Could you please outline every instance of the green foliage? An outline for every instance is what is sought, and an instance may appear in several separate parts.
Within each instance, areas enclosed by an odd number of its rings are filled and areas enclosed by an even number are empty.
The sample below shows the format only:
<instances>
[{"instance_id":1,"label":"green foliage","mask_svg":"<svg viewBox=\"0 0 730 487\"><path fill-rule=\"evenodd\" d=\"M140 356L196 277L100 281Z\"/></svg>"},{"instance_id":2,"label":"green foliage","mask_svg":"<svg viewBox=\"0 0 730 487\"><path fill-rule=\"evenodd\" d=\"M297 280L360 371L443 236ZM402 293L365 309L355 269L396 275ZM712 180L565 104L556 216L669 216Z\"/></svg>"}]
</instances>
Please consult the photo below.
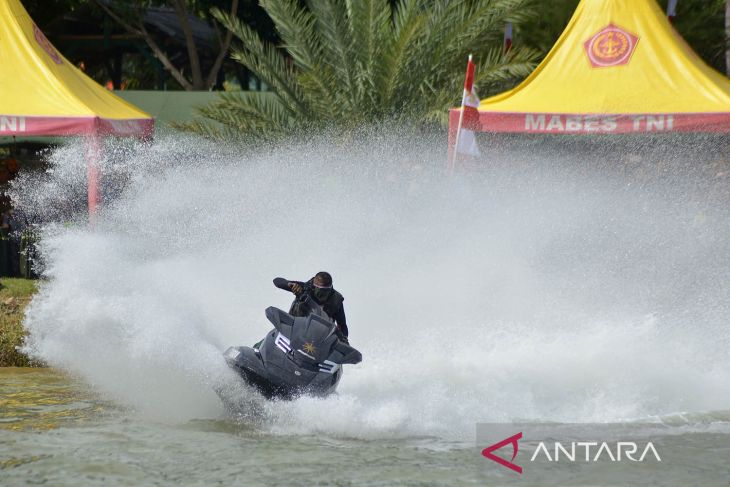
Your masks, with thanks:
<instances>
[{"instance_id":1,"label":"green foliage","mask_svg":"<svg viewBox=\"0 0 730 487\"><path fill-rule=\"evenodd\" d=\"M30 298L37 290L37 281L28 279L18 278L3 278L0 281L0 300L6 299L11 297L16 298Z\"/></svg>"},{"instance_id":2,"label":"green foliage","mask_svg":"<svg viewBox=\"0 0 730 487\"><path fill-rule=\"evenodd\" d=\"M558 38L567 25L575 10L581 0L552 0L548 2L541 2L537 8L538 14L526 22L520 29L515 31L515 44L523 43L538 50L544 55L551 49Z\"/></svg>"},{"instance_id":3,"label":"green foliage","mask_svg":"<svg viewBox=\"0 0 730 487\"><path fill-rule=\"evenodd\" d=\"M0 366L26 366L33 365L26 356L18 353L15 347L21 345L26 332L22 325L25 307L36 291L36 281L16 278L3 278L0 282Z\"/></svg>"},{"instance_id":4,"label":"green foliage","mask_svg":"<svg viewBox=\"0 0 730 487\"><path fill-rule=\"evenodd\" d=\"M726 73L725 58L726 41L725 26L725 0L679 0L677 8L677 15L674 22L677 30L694 50L711 66L722 73ZM661 5L666 8L666 0L663 0Z\"/></svg>"},{"instance_id":5,"label":"green foliage","mask_svg":"<svg viewBox=\"0 0 730 487\"><path fill-rule=\"evenodd\" d=\"M278 47L266 42L249 26L217 9L212 14L241 41L232 50L232 57L266 83L275 94L270 99L227 94L200 112L209 120L184 127L213 136L242 135L270 139L319 128L347 131L369 123L390 122L422 125L446 121L448 107L459 104L468 53L475 54L478 93L484 97L529 74L538 54L534 49L517 48L506 54L502 52L503 29L507 20L519 25L532 14L533 0L322 0L309 0L304 7L298 0L262 0L261 4L275 24L281 43Z\"/></svg>"}]
</instances>

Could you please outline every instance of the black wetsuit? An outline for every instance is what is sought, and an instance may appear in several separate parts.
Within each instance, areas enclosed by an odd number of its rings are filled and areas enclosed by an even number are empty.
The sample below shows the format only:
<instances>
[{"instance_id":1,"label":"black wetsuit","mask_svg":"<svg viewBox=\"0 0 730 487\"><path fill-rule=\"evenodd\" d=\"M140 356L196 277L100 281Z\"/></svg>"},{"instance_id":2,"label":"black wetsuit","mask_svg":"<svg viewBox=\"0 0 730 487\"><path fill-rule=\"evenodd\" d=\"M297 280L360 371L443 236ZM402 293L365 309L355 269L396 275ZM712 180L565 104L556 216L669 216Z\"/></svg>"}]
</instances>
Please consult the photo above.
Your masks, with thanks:
<instances>
[{"instance_id":1,"label":"black wetsuit","mask_svg":"<svg viewBox=\"0 0 730 487\"><path fill-rule=\"evenodd\" d=\"M343 304L344 298L340 293L333 289L325 301L321 303L311 292L313 285L312 280L306 282L292 281L279 277L273 280L274 285L278 288L292 292L289 287L289 283L295 283L300 285L304 290L303 292L308 294L308 297L312 299L322 307L325 313L332 318L337 325L340 331L346 338L349 334L346 322L346 318ZM307 315L307 313L303 313L296 298L289 312L294 316L298 316Z\"/></svg>"}]
</instances>

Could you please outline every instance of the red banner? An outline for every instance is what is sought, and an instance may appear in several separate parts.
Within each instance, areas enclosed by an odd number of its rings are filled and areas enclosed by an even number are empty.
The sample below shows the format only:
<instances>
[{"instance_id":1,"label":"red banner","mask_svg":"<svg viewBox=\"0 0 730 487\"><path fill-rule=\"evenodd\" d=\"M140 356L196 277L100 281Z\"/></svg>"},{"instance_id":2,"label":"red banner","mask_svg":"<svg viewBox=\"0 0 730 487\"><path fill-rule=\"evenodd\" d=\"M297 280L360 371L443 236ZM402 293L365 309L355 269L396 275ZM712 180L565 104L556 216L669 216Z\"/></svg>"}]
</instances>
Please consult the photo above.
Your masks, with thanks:
<instances>
[{"instance_id":1,"label":"red banner","mask_svg":"<svg viewBox=\"0 0 730 487\"><path fill-rule=\"evenodd\" d=\"M730 113L630 114L576 114L479 112L479 124L472 123L472 130L487 132L531 133L574 134L617 134L640 133L693 132L730 132ZM458 114L459 110L451 110Z\"/></svg>"},{"instance_id":2,"label":"red banner","mask_svg":"<svg viewBox=\"0 0 730 487\"><path fill-rule=\"evenodd\" d=\"M129 136L147 138L152 136L154 132L154 119L107 119L95 117L41 117L10 115L0 115L0 136L67 136L97 134L104 135Z\"/></svg>"}]
</instances>

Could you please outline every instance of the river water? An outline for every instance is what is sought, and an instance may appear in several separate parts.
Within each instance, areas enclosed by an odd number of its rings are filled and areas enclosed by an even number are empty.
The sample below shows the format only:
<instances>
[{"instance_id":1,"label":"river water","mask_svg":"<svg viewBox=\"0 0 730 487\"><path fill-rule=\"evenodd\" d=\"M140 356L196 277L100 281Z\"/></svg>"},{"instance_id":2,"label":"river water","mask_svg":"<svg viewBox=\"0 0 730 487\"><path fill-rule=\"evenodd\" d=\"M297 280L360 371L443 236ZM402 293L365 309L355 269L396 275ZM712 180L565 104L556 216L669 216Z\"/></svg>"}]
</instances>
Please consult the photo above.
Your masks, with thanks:
<instances>
[{"instance_id":1,"label":"river water","mask_svg":"<svg viewBox=\"0 0 730 487\"><path fill-rule=\"evenodd\" d=\"M84 384L53 370L0 368L0 478L3 485L210 485L237 483L248 485L339 485L352 483L399 484L430 482L436 484L452 484L475 479L473 443L442 441L435 437L369 439L319 433L295 435L274 431L270 425L243 420L235 416L179 422L152 421L100 399Z\"/></svg>"},{"instance_id":2,"label":"river water","mask_svg":"<svg viewBox=\"0 0 730 487\"><path fill-rule=\"evenodd\" d=\"M3 486L22 485L212 485L238 483L249 485L608 485L728 485L730 474L727 459L730 454L730 412L687 418L665 418L663 433L647 428L645 432L634 430L633 438L653 441L666 463L670 452L676 453L669 464L650 461L638 468L632 464L617 468L612 462L576 464L585 471L577 475L575 468L550 471L537 478L526 468L526 480L504 472L479 454L485 445L430 436L359 438L355 431L350 435L333 435L323 431L292 435L276 430L274 425L230 415L219 418L178 422L153 421L101 399L82 382L50 369L0 369L0 478Z\"/></svg>"},{"instance_id":3,"label":"river water","mask_svg":"<svg viewBox=\"0 0 730 487\"><path fill-rule=\"evenodd\" d=\"M26 313L27 353L56 370L3 371L0 456L3 483L100 484L181 483L436 485L523 483L530 485L727 485L728 417L730 406L730 196L724 140L673 138L621 145L602 139L570 139L559 147L538 139L520 147L505 138L486 141L484 163L447 180L443 172L443 138L369 134L345 146L323 139L254 151L212 144L187 136L161 137L150 146L108 145L103 167L107 204L92 226L82 221L86 169L81 142L48 153L48 172L22 176L12 187L13 198L31 217L44 220L41 248L46 278ZM291 296L270 284L274 276L305 280L321 269L333 273L335 287L345 295L351 343L363 353L363 363L346 368L336 397L269 403L244 388L220 355L228 346L255 343L269 330L263 312L270 305L287 308ZM557 463L550 468L529 462L539 437L527 426L515 462L525 468L519 479L507 477L512 471L482 456L480 451L502 439L477 436L478 428L502 424L582 423L593 440L655 442L663 461L640 462L638 471L625 462ZM627 438L599 429L606 424L631 425ZM216 391L222 391L236 410L224 407Z\"/></svg>"}]
</instances>

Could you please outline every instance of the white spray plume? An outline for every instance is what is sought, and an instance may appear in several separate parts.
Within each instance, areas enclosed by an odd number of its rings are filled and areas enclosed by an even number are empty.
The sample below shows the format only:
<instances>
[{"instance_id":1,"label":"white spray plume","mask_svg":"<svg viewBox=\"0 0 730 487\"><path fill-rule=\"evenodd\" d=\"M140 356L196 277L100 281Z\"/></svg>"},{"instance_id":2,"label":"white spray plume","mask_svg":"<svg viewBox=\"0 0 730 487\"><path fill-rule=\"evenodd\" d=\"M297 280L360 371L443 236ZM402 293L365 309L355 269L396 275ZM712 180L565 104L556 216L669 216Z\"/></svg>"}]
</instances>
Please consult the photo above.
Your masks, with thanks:
<instances>
[{"instance_id":1,"label":"white spray plume","mask_svg":"<svg viewBox=\"0 0 730 487\"><path fill-rule=\"evenodd\" d=\"M323 269L333 274L335 287L344 294L352 344L363 352L362 364L346 368L338 396L267 405L275 431L320 431L351 436L428 435L468 438L476 422L515 419L607 421L689 411L729 409L730 235L727 199L709 169L687 163L688 153L669 154L664 168L626 153L606 160L605 152L567 146L551 151L538 146L494 146L482 165L449 181L444 178L445 156L442 137L388 137L373 133L344 147L323 139L251 152L179 135L162 138L147 146L109 145L104 165L108 203L94 227L79 223L45 225L41 247L47 277L27 313L28 353L78 375L117 400L153 416L177 419L220 416L222 408L213 388L236 381L220 355L230 345L253 344L270 329L262 311L270 304L286 309L291 296L270 284L275 276L304 280ZM15 201L36 217L67 218L82 206L85 182L82 141L53 151L48 174L24 177L12 188Z\"/></svg>"}]
</instances>

